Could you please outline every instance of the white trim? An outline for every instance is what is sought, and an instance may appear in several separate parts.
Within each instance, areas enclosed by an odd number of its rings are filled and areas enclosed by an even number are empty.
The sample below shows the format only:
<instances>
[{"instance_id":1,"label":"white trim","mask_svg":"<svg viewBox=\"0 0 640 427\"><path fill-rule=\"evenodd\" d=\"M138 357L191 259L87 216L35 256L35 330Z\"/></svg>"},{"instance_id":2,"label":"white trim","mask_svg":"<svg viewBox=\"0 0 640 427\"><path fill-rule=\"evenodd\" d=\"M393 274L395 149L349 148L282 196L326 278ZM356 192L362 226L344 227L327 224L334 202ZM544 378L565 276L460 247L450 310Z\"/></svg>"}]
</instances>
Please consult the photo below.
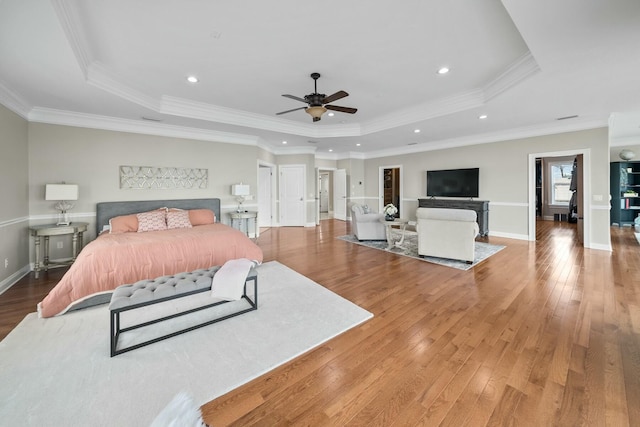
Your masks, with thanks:
<instances>
[{"instance_id":1,"label":"white trim","mask_svg":"<svg viewBox=\"0 0 640 427\"><path fill-rule=\"evenodd\" d=\"M528 207L530 203L514 202L498 202L490 201L488 206L498 206L519 207Z\"/></svg>"},{"instance_id":2,"label":"white trim","mask_svg":"<svg viewBox=\"0 0 640 427\"><path fill-rule=\"evenodd\" d=\"M178 126L140 120L134 120L51 109L47 108L36 107L30 111L28 121L86 128L171 137L246 145L256 146L259 139L255 136Z\"/></svg>"},{"instance_id":3,"label":"white trim","mask_svg":"<svg viewBox=\"0 0 640 427\"><path fill-rule=\"evenodd\" d=\"M2 281L0 281L0 295L3 293L15 284L22 278L28 274L31 270L29 265L23 267Z\"/></svg>"},{"instance_id":4,"label":"white trim","mask_svg":"<svg viewBox=\"0 0 640 427\"><path fill-rule=\"evenodd\" d=\"M591 239L592 232L591 227L592 218L591 211L591 200L592 196L591 183L592 172L591 171L591 148L580 149L551 152L531 153L528 156L528 200L529 204L528 217L528 241L536 241L535 182L536 158L570 156L583 155L582 169L583 181L583 230L583 246L586 248L592 248ZM612 243L609 242L609 248Z\"/></svg>"},{"instance_id":5,"label":"white trim","mask_svg":"<svg viewBox=\"0 0 640 427\"><path fill-rule=\"evenodd\" d=\"M17 217L19 218L15 218L3 221L0 221L0 228L6 227L24 222L28 222L30 218L28 217Z\"/></svg>"},{"instance_id":6,"label":"white trim","mask_svg":"<svg viewBox=\"0 0 640 427\"><path fill-rule=\"evenodd\" d=\"M496 231L490 231L489 235L493 237L498 237L514 239L519 240L529 240L529 236L525 234L520 234L508 233Z\"/></svg>"}]
</instances>

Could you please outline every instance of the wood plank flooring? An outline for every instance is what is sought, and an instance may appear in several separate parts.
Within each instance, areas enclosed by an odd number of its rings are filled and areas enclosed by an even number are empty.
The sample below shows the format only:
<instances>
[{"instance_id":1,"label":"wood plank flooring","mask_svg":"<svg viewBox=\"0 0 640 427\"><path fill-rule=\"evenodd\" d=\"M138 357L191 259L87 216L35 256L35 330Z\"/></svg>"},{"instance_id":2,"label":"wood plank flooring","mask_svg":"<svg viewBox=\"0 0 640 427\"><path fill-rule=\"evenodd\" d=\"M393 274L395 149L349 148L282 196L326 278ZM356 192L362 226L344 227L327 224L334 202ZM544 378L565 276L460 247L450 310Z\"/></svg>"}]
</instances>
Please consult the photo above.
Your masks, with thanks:
<instances>
[{"instance_id":1,"label":"wood plank flooring","mask_svg":"<svg viewBox=\"0 0 640 427\"><path fill-rule=\"evenodd\" d=\"M343 242L335 237L349 233L349 223L327 219L317 228L275 228L262 231L258 242L267 260L277 260L375 314L374 318L294 360L203 406L204 420L212 426L289 425L324 426L640 426L640 248L630 228L611 228L614 252L586 250L576 244L574 224L539 221L537 243L489 237L482 240L507 246L504 250L466 272ZM36 281L31 274L0 296L0 337L4 337L58 281L65 270L51 270Z\"/></svg>"}]
</instances>

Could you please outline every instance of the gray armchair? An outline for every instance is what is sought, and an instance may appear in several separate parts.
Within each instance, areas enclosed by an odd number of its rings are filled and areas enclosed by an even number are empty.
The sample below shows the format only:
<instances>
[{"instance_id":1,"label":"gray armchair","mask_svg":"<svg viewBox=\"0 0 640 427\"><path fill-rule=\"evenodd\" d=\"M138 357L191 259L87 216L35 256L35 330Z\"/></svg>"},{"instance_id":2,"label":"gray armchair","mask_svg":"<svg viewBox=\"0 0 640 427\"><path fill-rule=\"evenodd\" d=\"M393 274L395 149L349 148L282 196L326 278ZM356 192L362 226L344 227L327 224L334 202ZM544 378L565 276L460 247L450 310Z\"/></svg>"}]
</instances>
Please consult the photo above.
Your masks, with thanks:
<instances>
[{"instance_id":1,"label":"gray armchair","mask_svg":"<svg viewBox=\"0 0 640 427\"><path fill-rule=\"evenodd\" d=\"M380 221L384 218L384 214L369 211L368 213L366 206L358 204L354 204L351 206L352 214L352 229L353 233L358 240L386 240L386 232L385 225Z\"/></svg>"}]
</instances>

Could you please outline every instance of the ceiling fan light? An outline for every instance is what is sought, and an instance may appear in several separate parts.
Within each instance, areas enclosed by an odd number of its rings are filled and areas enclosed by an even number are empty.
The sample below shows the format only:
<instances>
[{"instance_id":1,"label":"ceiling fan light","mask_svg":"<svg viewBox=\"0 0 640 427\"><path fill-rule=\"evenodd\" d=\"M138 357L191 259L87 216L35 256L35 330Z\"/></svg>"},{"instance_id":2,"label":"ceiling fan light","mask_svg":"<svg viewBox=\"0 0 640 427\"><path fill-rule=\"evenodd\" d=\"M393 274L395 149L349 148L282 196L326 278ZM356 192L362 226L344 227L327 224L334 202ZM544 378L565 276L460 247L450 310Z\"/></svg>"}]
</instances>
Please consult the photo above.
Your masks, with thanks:
<instances>
[{"instance_id":1,"label":"ceiling fan light","mask_svg":"<svg viewBox=\"0 0 640 427\"><path fill-rule=\"evenodd\" d=\"M325 107L321 106L312 106L305 109L306 112L313 117L313 121L319 121L321 118L322 114L324 114L327 110Z\"/></svg>"}]
</instances>

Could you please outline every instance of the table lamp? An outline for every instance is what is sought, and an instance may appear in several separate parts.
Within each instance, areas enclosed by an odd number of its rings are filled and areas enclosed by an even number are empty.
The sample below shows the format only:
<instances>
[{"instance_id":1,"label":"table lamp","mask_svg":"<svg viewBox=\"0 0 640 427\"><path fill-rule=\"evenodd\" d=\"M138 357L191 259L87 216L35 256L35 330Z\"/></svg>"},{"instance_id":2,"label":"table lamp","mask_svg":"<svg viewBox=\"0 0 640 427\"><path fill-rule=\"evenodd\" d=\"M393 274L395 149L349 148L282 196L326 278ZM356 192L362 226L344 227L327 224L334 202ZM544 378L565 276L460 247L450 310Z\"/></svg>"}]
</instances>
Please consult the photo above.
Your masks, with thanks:
<instances>
[{"instance_id":1,"label":"table lamp","mask_svg":"<svg viewBox=\"0 0 640 427\"><path fill-rule=\"evenodd\" d=\"M70 223L67 211L75 206L68 201L78 199L78 185L61 183L63 184L46 184L45 191L45 200L50 201L58 201L54 206L59 212L57 226L65 225L69 225Z\"/></svg>"},{"instance_id":2,"label":"table lamp","mask_svg":"<svg viewBox=\"0 0 640 427\"><path fill-rule=\"evenodd\" d=\"M245 196L248 196L250 193L250 185L241 183L232 185L232 195L236 196L236 200L238 201L238 205L237 212L245 212L242 205L245 200Z\"/></svg>"}]
</instances>

